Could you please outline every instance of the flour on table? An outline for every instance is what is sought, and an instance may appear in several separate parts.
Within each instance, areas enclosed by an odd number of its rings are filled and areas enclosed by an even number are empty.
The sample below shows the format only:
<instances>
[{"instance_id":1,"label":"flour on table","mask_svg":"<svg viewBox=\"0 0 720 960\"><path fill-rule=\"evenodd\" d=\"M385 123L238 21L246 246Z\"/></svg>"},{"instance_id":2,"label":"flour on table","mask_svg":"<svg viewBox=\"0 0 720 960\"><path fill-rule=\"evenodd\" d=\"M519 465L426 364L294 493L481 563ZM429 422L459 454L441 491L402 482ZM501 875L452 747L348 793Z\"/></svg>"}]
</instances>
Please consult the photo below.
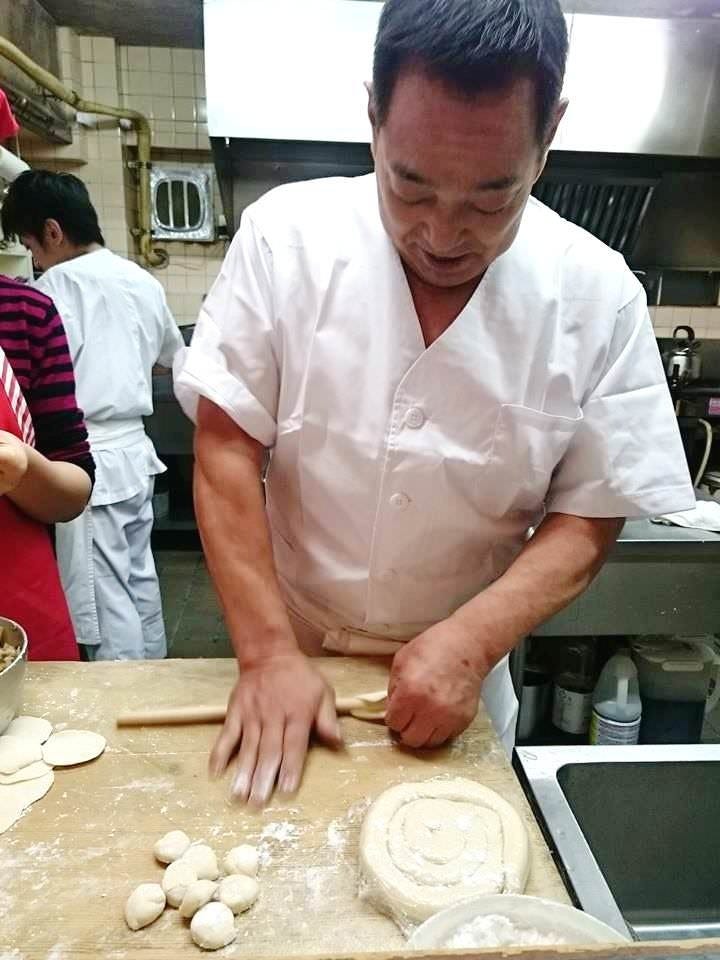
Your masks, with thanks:
<instances>
[{"instance_id":1,"label":"flour on table","mask_svg":"<svg viewBox=\"0 0 720 960\"><path fill-rule=\"evenodd\" d=\"M540 931L534 927L518 924L505 916L497 914L489 914L478 917L459 928L443 945L448 948L455 949L489 948L496 947L534 945L538 946L551 945L565 945L571 942L558 933L550 931Z\"/></svg>"}]
</instances>

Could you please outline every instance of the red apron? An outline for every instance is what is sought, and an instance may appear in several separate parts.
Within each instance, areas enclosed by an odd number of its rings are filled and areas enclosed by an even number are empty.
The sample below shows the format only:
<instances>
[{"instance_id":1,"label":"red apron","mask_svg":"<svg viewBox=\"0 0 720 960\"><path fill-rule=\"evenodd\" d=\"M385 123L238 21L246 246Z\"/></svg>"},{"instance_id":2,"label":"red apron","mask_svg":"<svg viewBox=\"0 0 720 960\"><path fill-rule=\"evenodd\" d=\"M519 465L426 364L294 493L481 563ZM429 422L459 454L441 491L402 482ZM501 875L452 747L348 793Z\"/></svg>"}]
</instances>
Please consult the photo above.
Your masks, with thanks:
<instances>
[{"instance_id":1,"label":"red apron","mask_svg":"<svg viewBox=\"0 0 720 960\"><path fill-rule=\"evenodd\" d=\"M28 655L31 660L78 660L79 653L48 530L44 525L21 512L6 496L0 496L0 542L3 555L12 562L4 563L0 585L0 614L18 622L28 634ZM0 346L0 430L11 433L34 447L35 440L32 420L20 387L4 352Z\"/></svg>"}]
</instances>

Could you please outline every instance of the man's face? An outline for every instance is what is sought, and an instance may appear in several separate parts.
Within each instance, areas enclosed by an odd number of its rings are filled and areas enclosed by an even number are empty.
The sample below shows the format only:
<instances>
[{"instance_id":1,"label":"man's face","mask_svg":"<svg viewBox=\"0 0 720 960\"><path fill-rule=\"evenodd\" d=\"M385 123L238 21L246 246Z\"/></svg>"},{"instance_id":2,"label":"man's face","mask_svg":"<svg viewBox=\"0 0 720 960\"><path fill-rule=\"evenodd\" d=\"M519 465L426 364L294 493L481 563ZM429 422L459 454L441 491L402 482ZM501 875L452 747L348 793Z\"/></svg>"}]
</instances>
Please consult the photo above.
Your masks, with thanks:
<instances>
[{"instance_id":1,"label":"man's face","mask_svg":"<svg viewBox=\"0 0 720 960\"><path fill-rule=\"evenodd\" d=\"M403 72L397 80L385 123L374 131L373 147L382 220L407 269L427 285L450 289L478 279L495 259L509 248L517 233L528 196L544 165L546 150L537 140L534 84L530 78L519 78L503 89L465 99L419 68Z\"/></svg>"}]
</instances>

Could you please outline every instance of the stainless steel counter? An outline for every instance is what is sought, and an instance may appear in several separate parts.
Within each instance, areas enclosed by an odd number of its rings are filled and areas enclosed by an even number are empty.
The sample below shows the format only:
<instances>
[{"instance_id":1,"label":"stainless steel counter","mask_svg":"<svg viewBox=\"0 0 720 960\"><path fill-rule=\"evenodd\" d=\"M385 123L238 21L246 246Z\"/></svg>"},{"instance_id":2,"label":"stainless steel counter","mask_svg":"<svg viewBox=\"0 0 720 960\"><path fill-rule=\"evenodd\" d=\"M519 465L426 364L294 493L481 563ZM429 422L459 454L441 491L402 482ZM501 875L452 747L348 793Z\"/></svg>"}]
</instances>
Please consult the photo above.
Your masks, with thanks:
<instances>
[{"instance_id":1,"label":"stainless steel counter","mask_svg":"<svg viewBox=\"0 0 720 960\"><path fill-rule=\"evenodd\" d=\"M537 636L633 635L682 633L688 635L720 632L720 534L654 524L647 520L629 520L607 562L589 589L571 605L536 631Z\"/></svg>"}]
</instances>

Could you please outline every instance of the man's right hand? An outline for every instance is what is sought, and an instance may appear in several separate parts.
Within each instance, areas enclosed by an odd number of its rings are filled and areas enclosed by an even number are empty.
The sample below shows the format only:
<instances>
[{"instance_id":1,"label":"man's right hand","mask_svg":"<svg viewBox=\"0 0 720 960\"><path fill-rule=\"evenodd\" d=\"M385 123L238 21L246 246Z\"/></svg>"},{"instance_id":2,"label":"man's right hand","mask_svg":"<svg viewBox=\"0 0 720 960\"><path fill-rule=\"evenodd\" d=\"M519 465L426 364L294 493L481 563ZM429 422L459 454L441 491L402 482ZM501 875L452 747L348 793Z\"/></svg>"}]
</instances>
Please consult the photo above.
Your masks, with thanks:
<instances>
[{"instance_id":1,"label":"man's right hand","mask_svg":"<svg viewBox=\"0 0 720 960\"><path fill-rule=\"evenodd\" d=\"M239 756L231 793L239 799L260 807L268 801L276 784L281 793L293 793L299 788L311 733L315 731L320 740L331 746L339 746L342 740L336 713L334 690L300 651L271 655L243 668L230 696L224 725L210 755L211 776L220 776L236 751Z\"/></svg>"}]
</instances>

